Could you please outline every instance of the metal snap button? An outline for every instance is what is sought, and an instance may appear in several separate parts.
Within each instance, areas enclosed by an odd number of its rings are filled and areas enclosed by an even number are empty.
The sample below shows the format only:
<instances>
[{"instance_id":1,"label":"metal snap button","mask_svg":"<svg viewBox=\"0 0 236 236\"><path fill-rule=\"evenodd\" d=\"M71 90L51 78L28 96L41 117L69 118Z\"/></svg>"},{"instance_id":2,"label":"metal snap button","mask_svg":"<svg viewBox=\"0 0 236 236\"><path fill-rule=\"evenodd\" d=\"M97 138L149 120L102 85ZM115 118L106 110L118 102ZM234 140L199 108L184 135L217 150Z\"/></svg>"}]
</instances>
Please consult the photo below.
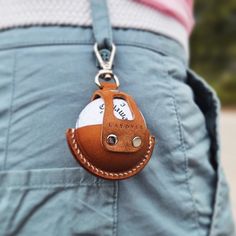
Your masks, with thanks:
<instances>
[{"instance_id":1,"label":"metal snap button","mask_svg":"<svg viewBox=\"0 0 236 236\"><path fill-rule=\"evenodd\" d=\"M139 147L141 145L142 141L140 137L139 136L135 136L137 137L133 138L132 143L134 147Z\"/></svg>"},{"instance_id":2,"label":"metal snap button","mask_svg":"<svg viewBox=\"0 0 236 236\"><path fill-rule=\"evenodd\" d=\"M117 144L118 140L117 136L115 134L111 134L107 136L107 142L109 145L113 145Z\"/></svg>"}]
</instances>

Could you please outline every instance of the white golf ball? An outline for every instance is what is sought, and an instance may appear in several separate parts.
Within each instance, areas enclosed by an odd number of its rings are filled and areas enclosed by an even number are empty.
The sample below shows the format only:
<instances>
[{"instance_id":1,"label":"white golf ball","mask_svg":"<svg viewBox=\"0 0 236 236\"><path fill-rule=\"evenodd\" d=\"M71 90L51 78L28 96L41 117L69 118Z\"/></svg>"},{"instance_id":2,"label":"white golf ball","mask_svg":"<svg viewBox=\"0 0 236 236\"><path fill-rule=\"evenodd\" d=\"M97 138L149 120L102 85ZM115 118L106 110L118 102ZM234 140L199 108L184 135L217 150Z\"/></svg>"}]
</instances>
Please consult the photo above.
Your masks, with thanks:
<instances>
[{"instance_id":1,"label":"white golf ball","mask_svg":"<svg viewBox=\"0 0 236 236\"><path fill-rule=\"evenodd\" d=\"M100 124L102 124L103 120L104 113L105 107L104 101L102 98L98 98L91 102L82 110L76 123L76 128L79 128L85 126ZM124 100L120 98L117 98L113 99L113 110L114 114L117 119L121 119L132 120L133 118L132 113L127 102Z\"/></svg>"}]
</instances>

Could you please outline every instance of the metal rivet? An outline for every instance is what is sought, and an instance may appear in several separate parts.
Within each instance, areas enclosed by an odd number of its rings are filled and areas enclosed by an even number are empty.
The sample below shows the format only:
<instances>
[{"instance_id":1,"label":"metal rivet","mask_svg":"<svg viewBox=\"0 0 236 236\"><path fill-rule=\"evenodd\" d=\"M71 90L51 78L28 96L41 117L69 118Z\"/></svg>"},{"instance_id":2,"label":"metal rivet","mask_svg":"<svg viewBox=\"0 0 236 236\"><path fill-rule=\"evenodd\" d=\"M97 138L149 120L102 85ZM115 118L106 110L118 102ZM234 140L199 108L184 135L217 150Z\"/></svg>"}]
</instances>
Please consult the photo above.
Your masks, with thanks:
<instances>
[{"instance_id":1,"label":"metal rivet","mask_svg":"<svg viewBox=\"0 0 236 236\"><path fill-rule=\"evenodd\" d=\"M140 137L138 136L136 137L132 140L132 142L134 147L139 147L141 145L142 141Z\"/></svg>"},{"instance_id":2,"label":"metal rivet","mask_svg":"<svg viewBox=\"0 0 236 236\"><path fill-rule=\"evenodd\" d=\"M115 134L111 134L107 136L107 143L110 145L115 145L118 141L118 139L116 135Z\"/></svg>"}]
</instances>

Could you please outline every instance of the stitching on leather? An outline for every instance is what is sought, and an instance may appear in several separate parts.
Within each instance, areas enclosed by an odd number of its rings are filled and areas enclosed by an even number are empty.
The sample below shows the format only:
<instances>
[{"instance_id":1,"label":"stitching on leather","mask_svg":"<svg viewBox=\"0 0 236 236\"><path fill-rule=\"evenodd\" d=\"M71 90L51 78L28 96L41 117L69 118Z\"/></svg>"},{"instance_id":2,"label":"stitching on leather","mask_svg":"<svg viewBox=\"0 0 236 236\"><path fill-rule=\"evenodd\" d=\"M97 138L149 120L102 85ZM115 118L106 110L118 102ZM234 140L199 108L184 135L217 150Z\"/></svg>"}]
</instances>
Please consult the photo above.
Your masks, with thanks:
<instances>
[{"instance_id":1,"label":"stitching on leather","mask_svg":"<svg viewBox=\"0 0 236 236\"><path fill-rule=\"evenodd\" d=\"M143 166L146 161L147 163L148 158L150 155L152 145L153 141L152 140L152 136L149 137L149 144L145 155L141 162L136 165L135 167L128 171L124 172L117 173L104 171L98 168L97 168L88 161L83 155L76 144L75 135L75 129L71 129L71 136L73 147L76 151L76 153L82 162L82 163L86 165L94 171L99 174L105 177L109 176L116 177L120 176L121 177L126 176L135 172Z\"/></svg>"}]
</instances>

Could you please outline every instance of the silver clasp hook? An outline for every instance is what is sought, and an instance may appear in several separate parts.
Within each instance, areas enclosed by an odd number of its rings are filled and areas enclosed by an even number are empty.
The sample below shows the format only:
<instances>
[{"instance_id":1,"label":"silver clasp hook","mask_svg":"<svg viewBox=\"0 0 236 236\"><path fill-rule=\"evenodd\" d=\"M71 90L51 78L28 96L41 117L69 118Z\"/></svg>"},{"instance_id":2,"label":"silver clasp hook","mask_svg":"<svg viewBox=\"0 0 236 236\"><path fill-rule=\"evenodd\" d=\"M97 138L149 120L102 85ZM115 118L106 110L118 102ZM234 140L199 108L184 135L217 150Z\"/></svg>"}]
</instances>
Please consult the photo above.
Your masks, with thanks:
<instances>
[{"instance_id":1,"label":"silver clasp hook","mask_svg":"<svg viewBox=\"0 0 236 236\"><path fill-rule=\"evenodd\" d=\"M99 80L101 78L107 80L114 79L115 82L118 89L119 85L119 80L117 76L113 74L112 67L115 54L116 50L116 48L114 44L112 44L112 47L110 57L108 61L104 61L100 53L99 54L98 45L96 42L94 46L94 51L97 58L100 66L101 68L98 72L96 76L95 77L95 82L101 89L102 87L102 86Z\"/></svg>"}]
</instances>

